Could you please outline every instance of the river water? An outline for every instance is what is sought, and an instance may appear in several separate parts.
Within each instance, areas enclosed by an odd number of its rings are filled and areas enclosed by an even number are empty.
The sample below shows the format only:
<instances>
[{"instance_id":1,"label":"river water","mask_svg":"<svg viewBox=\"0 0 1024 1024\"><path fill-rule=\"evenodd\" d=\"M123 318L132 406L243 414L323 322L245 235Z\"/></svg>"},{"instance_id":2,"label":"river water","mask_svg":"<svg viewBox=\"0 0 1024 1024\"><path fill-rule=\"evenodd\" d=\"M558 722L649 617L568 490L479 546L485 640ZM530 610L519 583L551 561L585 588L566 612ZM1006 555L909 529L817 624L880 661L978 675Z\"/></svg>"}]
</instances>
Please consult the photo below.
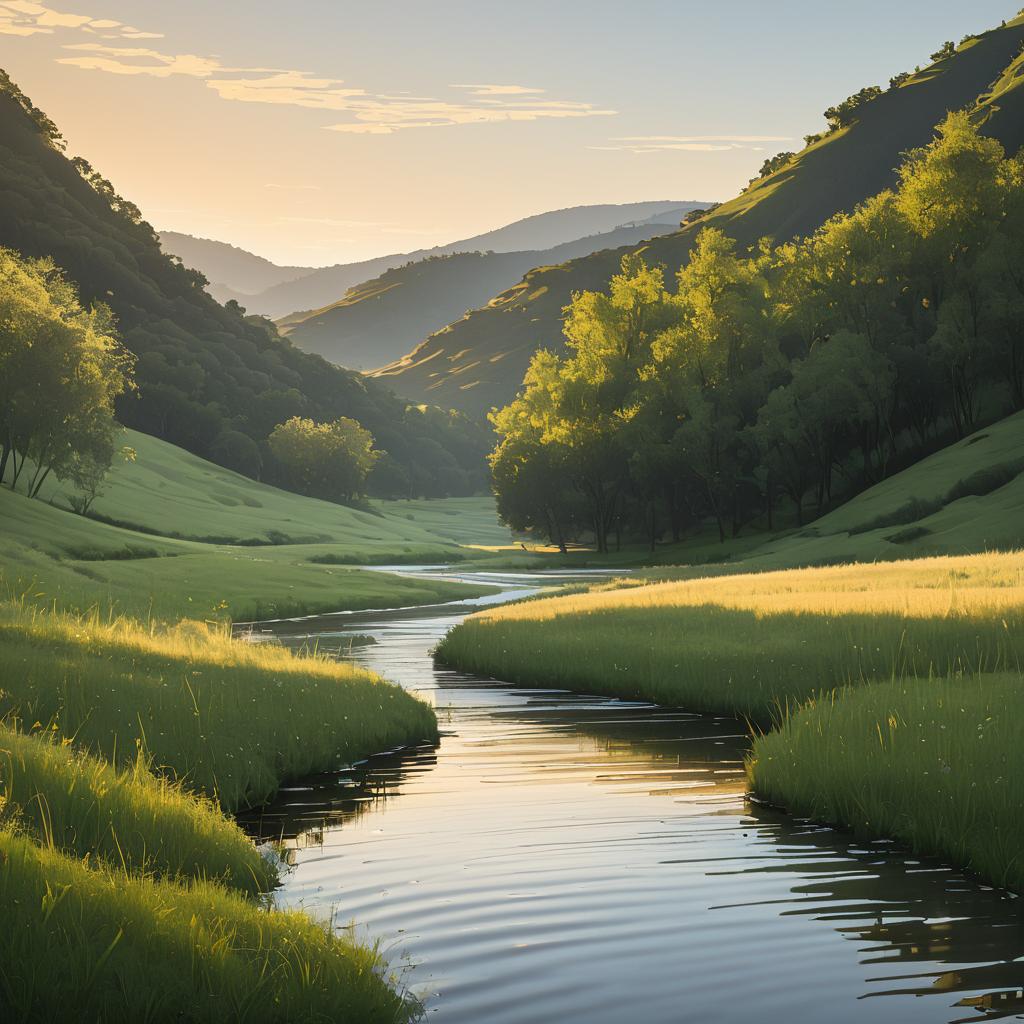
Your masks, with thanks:
<instances>
[{"instance_id":1,"label":"river water","mask_svg":"<svg viewBox=\"0 0 1024 1024\"><path fill-rule=\"evenodd\" d=\"M909 858L887 842L870 843L758 808L746 799L743 758L748 746L746 727L734 720L556 691L518 689L435 666L429 651L452 625L481 605L522 596L581 575L455 573L425 566L401 571L500 585L499 596L425 608L332 615L261 625L256 636L336 651L422 696L437 709L442 735L439 747L396 753L284 788L275 803L242 819L255 836L286 839L292 866L277 897L281 906L300 907L379 942L407 987L424 1001L428 1020L446 1024L617 1024L821 1022L962 1022L1024 1017L1024 909L1017 900L937 864ZM372 636L374 645L350 645L352 636Z\"/></svg>"}]
</instances>

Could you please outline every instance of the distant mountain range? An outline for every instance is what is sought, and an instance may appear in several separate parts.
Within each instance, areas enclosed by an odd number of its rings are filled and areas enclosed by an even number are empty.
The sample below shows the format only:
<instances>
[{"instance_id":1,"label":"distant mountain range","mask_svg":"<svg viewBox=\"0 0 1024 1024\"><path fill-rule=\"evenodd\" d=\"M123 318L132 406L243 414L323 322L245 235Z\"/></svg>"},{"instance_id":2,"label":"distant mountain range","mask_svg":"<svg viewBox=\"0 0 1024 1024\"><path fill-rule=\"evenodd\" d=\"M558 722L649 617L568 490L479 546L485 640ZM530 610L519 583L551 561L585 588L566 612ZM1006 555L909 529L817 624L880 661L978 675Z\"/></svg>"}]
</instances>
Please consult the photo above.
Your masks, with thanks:
<instances>
[{"instance_id":1,"label":"distant mountain range","mask_svg":"<svg viewBox=\"0 0 1024 1024\"><path fill-rule=\"evenodd\" d=\"M406 355L432 333L457 320L511 286L532 268L556 264L603 249L635 244L678 227L679 219L697 203L673 209L671 225L650 221L567 242L547 249L509 252L473 252L423 258L389 270L374 279L352 287L342 299L314 312L294 314L278 321L278 327L298 348L319 354L339 365L364 371L379 368Z\"/></svg>"},{"instance_id":2,"label":"distant mountain range","mask_svg":"<svg viewBox=\"0 0 1024 1024\"><path fill-rule=\"evenodd\" d=\"M649 224L653 227L677 227L682 216L700 203L664 200L625 204L588 205L538 214L485 233L442 246L327 267L284 267L229 244L167 230L158 233L164 250L180 258L185 265L201 271L210 283L208 292L219 301L236 300L250 312L277 318L299 311L318 310L343 298L351 287L373 279L391 269L432 256L471 252L507 252L548 249L576 239L603 234L625 225Z\"/></svg>"},{"instance_id":3,"label":"distant mountain range","mask_svg":"<svg viewBox=\"0 0 1024 1024\"><path fill-rule=\"evenodd\" d=\"M860 108L852 125L819 137L772 174L760 180L737 197L680 230L634 247L653 263L665 265L669 276L686 262L698 232L706 226L718 227L745 248L768 236L780 242L815 231L828 218L893 185L902 152L930 143L936 125L952 110L965 109L1013 154L1024 141L1024 19L1018 18L971 40L946 59L897 80L891 88ZM373 374L406 397L479 414L496 405L504 405L516 394L532 354L540 347L562 349L562 311L575 291L604 289L628 248L596 252L559 265L531 269L521 282L428 338L410 354Z\"/></svg>"}]
</instances>

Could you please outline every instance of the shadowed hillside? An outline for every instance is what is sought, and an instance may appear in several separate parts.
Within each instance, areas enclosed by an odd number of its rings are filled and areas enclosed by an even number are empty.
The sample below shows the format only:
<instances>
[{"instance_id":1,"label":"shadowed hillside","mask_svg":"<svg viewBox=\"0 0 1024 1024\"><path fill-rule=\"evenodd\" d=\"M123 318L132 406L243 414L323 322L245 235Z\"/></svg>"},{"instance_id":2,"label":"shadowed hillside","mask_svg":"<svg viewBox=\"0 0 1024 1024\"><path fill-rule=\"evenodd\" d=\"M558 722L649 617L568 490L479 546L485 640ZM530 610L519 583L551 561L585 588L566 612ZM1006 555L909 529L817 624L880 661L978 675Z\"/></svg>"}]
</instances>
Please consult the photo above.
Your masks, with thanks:
<instances>
[{"instance_id":1,"label":"shadowed hillside","mask_svg":"<svg viewBox=\"0 0 1024 1024\"><path fill-rule=\"evenodd\" d=\"M68 159L57 127L0 71L0 244L33 258L51 258L75 285L84 303L103 302L113 310L123 344L137 356L137 393L124 395L117 408L121 422L214 460L241 443L254 451L248 463L259 462L258 448L277 425L298 414L324 422L348 415L366 427L412 485L412 494L429 494L440 479L445 493L472 494L484 484L483 456L489 440L482 429L440 411L411 408L384 387L303 352L280 337L270 322L242 318L237 311L220 306L205 291L203 278L163 253L154 231L136 208L82 158Z\"/></svg>"},{"instance_id":2,"label":"shadowed hillside","mask_svg":"<svg viewBox=\"0 0 1024 1024\"><path fill-rule=\"evenodd\" d=\"M778 241L809 233L835 213L852 210L860 201L892 185L901 152L929 143L935 126L951 110L977 107L987 131L1014 152L1024 137L1020 106L1021 47L1024 42L1024 18L1019 18L964 43L954 55L920 71L862 107L851 125L820 138L772 174L684 230L653 240L642 248L648 261L664 264L672 274L686 261L696 236L704 226L716 226L746 246L767 235ZM415 351L376 373L405 395L478 413L507 402L517 391L531 354L539 347L562 348L560 313L575 291L603 288L618 267L623 250L602 252L553 267L534 269L517 285L427 339Z\"/></svg>"},{"instance_id":3,"label":"shadowed hillside","mask_svg":"<svg viewBox=\"0 0 1024 1024\"><path fill-rule=\"evenodd\" d=\"M533 267L554 264L603 249L638 243L660 232L674 231L683 215L698 205L691 203L672 210L671 227L656 218L601 234L588 236L543 251L459 253L444 257L429 257L386 272L379 277L351 288L343 299L317 311L292 315L277 322L282 332L302 350L318 353L334 363L354 369L371 370L400 358L427 336L488 301Z\"/></svg>"}]
</instances>

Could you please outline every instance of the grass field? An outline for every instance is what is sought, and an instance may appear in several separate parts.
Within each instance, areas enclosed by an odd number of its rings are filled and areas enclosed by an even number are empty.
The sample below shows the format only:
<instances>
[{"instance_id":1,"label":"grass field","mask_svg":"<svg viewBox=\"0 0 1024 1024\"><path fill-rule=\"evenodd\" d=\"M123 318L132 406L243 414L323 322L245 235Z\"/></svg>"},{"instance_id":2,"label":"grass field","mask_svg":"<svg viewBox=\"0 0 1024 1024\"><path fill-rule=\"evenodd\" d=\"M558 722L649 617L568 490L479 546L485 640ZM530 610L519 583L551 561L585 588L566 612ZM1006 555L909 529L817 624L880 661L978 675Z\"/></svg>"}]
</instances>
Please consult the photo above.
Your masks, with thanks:
<instances>
[{"instance_id":1,"label":"grass field","mask_svg":"<svg viewBox=\"0 0 1024 1024\"><path fill-rule=\"evenodd\" d=\"M814 819L849 827L865 835L894 837L918 853L932 855L974 871L998 885L1024 892L1024 795L1019 784L1024 768L1024 747L1019 711L1024 690L1024 677L1017 673L962 677L951 680L900 680L877 683L806 704L774 732L756 739L749 771L753 789L768 801Z\"/></svg>"},{"instance_id":2,"label":"grass field","mask_svg":"<svg viewBox=\"0 0 1024 1024\"><path fill-rule=\"evenodd\" d=\"M220 544L324 544L341 547L366 563L416 560L433 561L457 553L463 542L452 529L433 532L427 523L446 523L451 507L466 516L496 544L510 536L497 522L492 497L409 502L373 502L366 511L306 497L251 480L149 435L126 429L121 440L137 453L133 462L118 457L92 510L97 517L137 531ZM69 488L57 482L43 486L42 498L66 509Z\"/></svg>"},{"instance_id":3,"label":"grass field","mask_svg":"<svg viewBox=\"0 0 1024 1024\"><path fill-rule=\"evenodd\" d=\"M0 577L8 589L31 596L35 601L80 610L95 606L112 607L134 616L171 620L183 617L248 620L326 611L430 603L483 593L488 589L438 581L418 580L354 568L312 563L311 559L337 554L350 555L352 548L339 545L232 546L207 544L144 535L90 520L0 487Z\"/></svg>"},{"instance_id":4,"label":"grass field","mask_svg":"<svg viewBox=\"0 0 1024 1024\"><path fill-rule=\"evenodd\" d=\"M400 745L437 738L433 711L405 691L355 667L320 657L295 657L281 647L235 642L224 628L186 622L174 627L153 626L126 619L49 613L9 603L0 607L0 713L15 714L26 726L55 724L60 736L73 737L76 745L121 767L132 764L140 745L158 770L168 772L191 789L214 797L228 810L269 798L282 779L297 777Z\"/></svg>"},{"instance_id":5,"label":"grass field","mask_svg":"<svg viewBox=\"0 0 1024 1024\"><path fill-rule=\"evenodd\" d=\"M257 898L275 882L277 872L225 812L269 798L283 780L350 764L372 753L438 738L435 714L425 703L365 671L321 656L295 656L284 648L235 641L226 626L185 620L174 626L42 609L28 602L0 603L0 866L0 900L5 926L0 942L0 1008L22 1020L55 1020L62 1006L92 1020L405 1020L411 1013L375 954L301 915L268 911Z\"/></svg>"},{"instance_id":6,"label":"grass field","mask_svg":"<svg viewBox=\"0 0 1024 1024\"><path fill-rule=\"evenodd\" d=\"M552 686L644 699L699 710L732 712L765 721L797 701L848 683L900 675L1019 669L1024 663L1024 554L1004 554L737 575L604 590L519 604L478 613L453 630L438 648L441 659L457 667L525 685Z\"/></svg>"},{"instance_id":7,"label":"grass field","mask_svg":"<svg viewBox=\"0 0 1024 1024\"><path fill-rule=\"evenodd\" d=\"M254 903L219 886L201 883L188 887L151 878L126 877L122 871L93 867L3 828L0 832L0 905L4 910L0 1002L16 1021L78 1020L232 1022L287 1024L294 1021L343 1021L391 1024L411 1019L413 1007L396 992L379 955L299 913L267 912Z\"/></svg>"},{"instance_id":8,"label":"grass field","mask_svg":"<svg viewBox=\"0 0 1024 1024\"><path fill-rule=\"evenodd\" d=\"M252 895L268 891L276 880L276 869L210 799L197 799L164 777L154 775L141 751L135 762L118 771L110 763L75 749L66 737L57 738L49 728L27 735L0 725L0 822L15 822L44 845L60 850L74 858L98 861L132 875L151 875L180 881L209 880Z\"/></svg>"}]
</instances>

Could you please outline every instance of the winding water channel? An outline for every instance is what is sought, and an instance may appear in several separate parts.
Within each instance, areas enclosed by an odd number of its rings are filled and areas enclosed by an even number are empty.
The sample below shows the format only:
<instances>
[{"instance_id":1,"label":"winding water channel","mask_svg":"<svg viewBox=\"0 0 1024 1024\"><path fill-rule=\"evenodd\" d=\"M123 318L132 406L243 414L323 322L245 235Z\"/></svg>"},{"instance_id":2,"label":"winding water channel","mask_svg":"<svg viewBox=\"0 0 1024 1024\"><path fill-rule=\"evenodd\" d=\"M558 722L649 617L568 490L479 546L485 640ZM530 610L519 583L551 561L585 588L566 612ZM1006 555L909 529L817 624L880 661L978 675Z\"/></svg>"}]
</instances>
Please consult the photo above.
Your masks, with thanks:
<instances>
[{"instance_id":1,"label":"winding water channel","mask_svg":"<svg viewBox=\"0 0 1024 1024\"><path fill-rule=\"evenodd\" d=\"M501 585L499 596L426 608L323 616L261 625L259 635L299 647L315 640L423 696L436 707L443 735L439 746L395 754L286 787L276 802L242 821L254 834L287 840L294 865L278 895L278 903L329 916L381 944L409 988L424 1000L428 1020L451 1024L667 1024L671 1022L965 1022L1024 1016L1024 909L1017 900L933 863L908 858L886 843L860 844L841 834L756 808L744 796L745 727L733 720L555 691L525 690L435 667L429 651L453 624L480 605L522 596L568 576L457 573L423 567L412 571ZM375 645L349 646L354 635L374 637Z\"/></svg>"}]
</instances>

